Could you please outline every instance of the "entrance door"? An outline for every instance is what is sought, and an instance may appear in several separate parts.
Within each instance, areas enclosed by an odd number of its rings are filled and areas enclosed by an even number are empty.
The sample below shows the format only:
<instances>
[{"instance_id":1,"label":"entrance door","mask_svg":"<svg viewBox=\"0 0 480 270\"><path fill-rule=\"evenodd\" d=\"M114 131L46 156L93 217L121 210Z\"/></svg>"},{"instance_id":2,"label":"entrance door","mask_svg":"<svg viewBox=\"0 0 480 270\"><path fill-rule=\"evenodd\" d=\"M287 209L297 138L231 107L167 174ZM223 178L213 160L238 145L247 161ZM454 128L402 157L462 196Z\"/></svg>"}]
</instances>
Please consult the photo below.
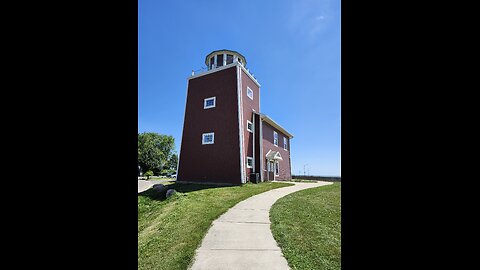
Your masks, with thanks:
<instances>
[{"instance_id":1,"label":"entrance door","mask_svg":"<svg viewBox=\"0 0 480 270\"><path fill-rule=\"evenodd\" d=\"M267 161L268 163L268 180L276 180L274 179L275 173L275 163L272 161Z\"/></svg>"}]
</instances>

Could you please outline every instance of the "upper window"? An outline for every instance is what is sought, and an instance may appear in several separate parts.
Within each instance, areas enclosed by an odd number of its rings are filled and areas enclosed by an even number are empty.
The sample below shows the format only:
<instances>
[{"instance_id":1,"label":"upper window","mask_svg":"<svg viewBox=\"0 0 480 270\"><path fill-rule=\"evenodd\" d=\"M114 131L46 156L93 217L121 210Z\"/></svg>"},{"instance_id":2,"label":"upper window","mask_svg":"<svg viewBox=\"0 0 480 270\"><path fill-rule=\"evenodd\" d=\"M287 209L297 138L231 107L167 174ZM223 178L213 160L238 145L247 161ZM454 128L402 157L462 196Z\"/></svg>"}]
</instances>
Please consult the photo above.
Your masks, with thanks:
<instances>
[{"instance_id":1,"label":"upper window","mask_svg":"<svg viewBox=\"0 0 480 270\"><path fill-rule=\"evenodd\" d=\"M247 168L253 168L253 158L251 157L247 157Z\"/></svg>"},{"instance_id":2,"label":"upper window","mask_svg":"<svg viewBox=\"0 0 480 270\"><path fill-rule=\"evenodd\" d=\"M213 55L210 59L210 69L213 69L214 67L214 62L215 58Z\"/></svg>"},{"instance_id":3,"label":"upper window","mask_svg":"<svg viewBox=\"0 0 480 270\"><path fill-rule=\"evenodd\" d=\"M227 54L226 63L227 65L233 63L233 55L229 54Z\"/></svg>"},{"instance_id":4,"label":"upper window","mask_svg":"<svg viewBox=\"0 0 480 270\"><path fill-rule=\"evenodd\" d=\"M202 136L202 144L214 144L214 133L212 132L210 133L203 133Z\"/></svg>"},{"instance_id":5,"label":"upper window","mask_svg":"<svg viewBox=\"0 0 480 270\"><path fill-rule=\"evenodd\" d=\"M247 121L247 130L252 133L253 133L253 123L248 120Z\"/></svg>"},{"instance_id":6,"label":"upper window","mask_svg":"<svg viewBox=\"0 0 480 270\"><path fill-rule=\"evenodd\" d=\"M253 90L248 87L247 88L247 96L251 99L253 100Z\"/></svg>"},{"instance_id":7,"label":"upper window","mask_svg":"<svg viewBox=\"0 0 480 270\"><path fill-rule=\"evenodd\" d=\"M207 109L212 108L216 106L216 97L212 97L204 99L204 109Z\"/></svg>"},{"instance_id":8,"label":"upper window","mask_svg":"<svg viewBox=\"0 0 480 270\"><path fill-rule=\"evenodd\" d=\"M284 150L287 150L287 141L286 137L283 137L284 146Z\"/></svg>"},{"instance_id":9,"label":"upper window","mask_svg":"<svg viewBox=\"0 0 480 270\"><path fill-rule=\"evenodd\" d=\"M278 133L274 131L273 133L274 135L274 145L277 146L278 146Z\"/></svg>"},{"instance_id":10,"label":"upper window","mask_svg":"<svg viewBox=\"0 0 480 270\"><path fill-rule=\"evenodd\" d=\"M218 54L217 57L217 67L223 66L223 54Z\"/></svg>"}]
</instances>

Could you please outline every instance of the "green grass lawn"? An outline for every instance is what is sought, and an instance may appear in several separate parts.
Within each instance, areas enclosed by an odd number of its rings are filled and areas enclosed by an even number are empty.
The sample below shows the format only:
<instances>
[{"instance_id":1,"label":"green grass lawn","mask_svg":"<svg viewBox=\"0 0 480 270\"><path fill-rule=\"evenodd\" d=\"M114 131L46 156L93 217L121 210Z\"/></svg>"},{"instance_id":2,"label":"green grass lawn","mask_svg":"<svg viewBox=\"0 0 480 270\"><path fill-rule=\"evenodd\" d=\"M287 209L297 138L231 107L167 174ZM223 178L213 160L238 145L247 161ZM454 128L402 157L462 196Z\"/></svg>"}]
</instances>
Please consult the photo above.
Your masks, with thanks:
<instances>
[{"instance_id":1,"label":"green grass lawn","mask_svg":"<svg viewBox=\"0 0 480 270\"><path fill-rule=\"evenodd\" d=\"M292 185L285 183L275 183L268 182L257 184L247 184L240 186L222 187L192 184L171 183L170 187L179 191L167 200L156 199L155 192L150 189L138 195L138 269L187 269L190 264L201 241L215 219L239 202L251 196L273 189Z\"/></svg>"},{"instance_id":2,"label":"green grass lawn","mask_svg":"<svg viewBox=\"0 0 480 270\"><path fill-rule=\"evenodd\" d=\"M308 189L290 194L278 200L272 207L270 211L271 229L275 239L281 248L284 255L292 269L333 269L337 270L341 269L341 183L338 182L331 185Z\"/></svg>"}]
</instances>

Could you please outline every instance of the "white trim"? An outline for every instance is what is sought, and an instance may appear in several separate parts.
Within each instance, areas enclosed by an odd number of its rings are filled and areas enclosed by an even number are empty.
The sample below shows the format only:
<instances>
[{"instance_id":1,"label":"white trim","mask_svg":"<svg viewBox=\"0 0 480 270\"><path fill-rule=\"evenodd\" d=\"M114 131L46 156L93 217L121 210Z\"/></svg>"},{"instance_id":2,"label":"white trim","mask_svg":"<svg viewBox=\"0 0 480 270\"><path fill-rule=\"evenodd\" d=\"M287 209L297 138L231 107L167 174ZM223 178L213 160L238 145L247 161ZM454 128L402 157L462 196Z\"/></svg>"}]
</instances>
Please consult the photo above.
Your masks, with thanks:
<instances>
[{"instance_id":1,"label":"white trim","mask_svg":"<svg viewBox=\"0 0 480 270\"><path fill-rule=\"evenodd\" d=\"M260 116L263 121L267 122L270 126L274 127L279 130L279 131L285 135L287 135L290 139L294 137L292 134L291 134L281 126L272 119L266 115L262 113L260 113Z\"/></svg>"},{"instance_id":2,"label":"white trim","mask_svg":"<svg viewBox=\"0 0 480 270\"><path fill-rule=\"evenodd\" d=\"M240 53L235 51L229 50L223 49L225 50L221 50L213 51L206 56L206 60L209 57L214 57L214 55L217 55L225 53L228 54L233 54L234 56L241 57L239 58L244 60L242 60L246 65L246 58Z\"/></svg>"},{"instance_id":3,"label":"white trim","mask_svg":"<svg viewBox=\"0 0 480 270\"><path fill-rule=\"evenodd\" d=\"M208 70L205 72L201 73L191 76L187 77L187 79L191 79L206 75L215 72L220 71L227 68L234 66L238 66L245 71L245 72L253 81L260 89L261 85L258 82L240 62L235 62L235 61L231 64L229 64L225 66L217 67L215 66L216 60L215 60L214 67L209 70Z\"/></svg>"},{"instance_id":4,"label":"white trim","mask_svg":"<svg viewBox=\"0 0 480 270\"><path fill-rule=\"evenodd\" d=\"M189 80L192 79L206 75L219 71L232 67L236 65L237 64L233 63L226 66L222 66L217 68L214 68L202 73L199 73L193 76L189 76L187 79Z\"/></svg>"},{"instance_id":5,"label":"white trim","mask_svg":"<svg viewBox=\"0 0 480 270\"><path fill-rule=\"evenodd\" d=\"M260 89L261 85L258 82L246 69L240 62L235 62L235 61L231 64L227 64L229 65L219 67L215 67L202 73L196 74L197 75L187 77L187 79L193 79L199 77L216 72L234 66L238 66L242 68L245 72L253 81Z\"/></svg>"},{"instance_id":6,"label":"white trim","mask_svg":"<svg viewBox=\"0 0 480 270\"><path fill-rule=\"evenodd\" d=\"M238 64L245 72L254 82L259 87L261 86L258 82L250 73L241 63L238 63Z\"/></svg>"},{"instance_id":7,"label":"white trim","mask_svg":"<svg viewBox=\"0 0 480 270\"><path fill-rule=\"evenodd\" d=\"M216 69L218 65L217 64L217 54L215 54L214 59L214 67L212 68Z\"/></svg>"},{"instance_id":8,"label":"white trim","mask_svg":"<svg viewBox=\"0 0 480 270\"><path fill-rule=\"evenodd\" d=\"M254 91L250 88L247 86L247 95L251 100L255 99L253 98L254 96ZM251 91L251 97L249 94Z\"/></svg>"},{"instance_id":9,"label":"white trim","mask_svg":"<svg viewBox=\"0 0 480 270\"><path fill-rule=\"evenodd\" d=\"M260 144L260 156L259 154L260 160L260 166L261 180L263 183L264 179L264 161L265 159L263 155L263 126L262 128L263 123L259 114L259 124L260 132L259 136Z\"/></svg>"},{"instance_id":10,"label":"white trim","mask_svg":"<svg viewBox=\"0 0 480 270\"><path fill-rule=\"evenodd\" d=\"M211 133L203 133L202 136L202 145L213 144L214 144L214 132L209 132ZM209 135L212 135L212 141L210 142L205 142L205 137ZM178 178L178 175L177 176Z\"/></svg>"},{"instance_id":11,"label":"white trim","mask_svg":"<svg viewBox=\"0 0 480 270\"><path fill-rule=\"evenodd\" d=\"M288 143L287 144L287 140L285 136L283 136L283 149L287 151L289 150L287 148L289 147L286 147Z\"/></svg>"},{"instance_id":12,"label":"white trim","mask_svg":"<svg viewBox=\"0 0 480 270\"><path fill-rule=\"evenodd\" d=\"M247 156L246 168L253 168L254 166L253 161L253 157L251 157ZM251 160L252 161L252 165L250 166L248 165L248 161Z\"/></svg>"},{"instance_id":13,"label":"white trim","mask_svg":"<svg viewBox=\"0 0 480 270\"><path fill-rule=\"evenodd\" d=\"M247 121L247 131L250 131L248 132L253 133L254 127L252 122L248 120ZM252 128L253 129L249 129L248 127L248 124L251 124Z\"/></svg>"},{"instance_id":14,"label":"white trim","mask_svg":"<svg viewBox=\"0 0 480 270\"><path fill-rule=\"evenodd\" d=\"M279 167L279 163L280 162L276 161L274 163L274 174L275 176L279 176L279 170L280 172ZM277 175L277 171L278 169L278 173Z\"/></svg>"},{"instance_id":15,"label":"white trim","mask_svg":"<svg viewBox=\"0 0 480 270\"><path fill-rule=\"evenodd\" d=\"M243 110L241 110L242 106L241 99L242 94L241 96L242 91L241 86L241 75L239 67L235 62L237 74L237 89L238 111L238 116L239 132L239 136L240 158L240 171L241 183L245 183L246 182L245 175L244 162L243 145Z\"/></svg>"},{"instance_id":16,"label":"white trim","mask_svg":"<svg viewBox=\"0 0 480 270\"><path fill-rule=\"evenodd\" d=\"M183 115L184 122L181 136L180 141L178 157L177 164L177 168L176 172L177 176L177 179L179 179L179 166L181 154L181 149L183 137L183 134L185 126L185 121L186 111L188 95L189 81L188 79L187 81L187 86L185 99L184 116Z\"/></svg>"},{"instance_id":17,"label":"white trim","mask_svg":"<svg viewBox=\"0 0 480 270\"><path fill-rule=\"evenodd\" d=\"M223 53L223 66L225 66L227 61L226 59L227 55L226 53Z\"/></svg>"},{"instance_id":18,"label":"white trim","mask_svg":"<svg viewBox=\"0 0 480 270\"><path fill-rule=\"evenodd\" d=\"M216 98L215 96L213 97L205 98L204 101L204 109L207 109L216 107ZM213 98L213 105L209 106L207 106L207 102L208 100L212 100Z\"/></svg>"},{"instance_id":19,"label":"white trim","mask_svg":"<svg viewBox=\"0 0 480 270\"><path fill-rule=\"evenodd\" d=\"M254 132L255 128L255 114L253 110L252 114L253 120L252 126L253 130L252 129L253 141L253 173L257 172L256 171L255 164L255 138L256 132ZM248 123L247 126L248 128Z\"/></svg>"},{"instance_id":20,"label":"white trim","mask_svg":"<svg viewBox=\"0 0 480 270\"><path fill-rule=\"evenodd\" d=\"M273 131L273 144L278 147L278 133L275 131ZM276 139L275 141L275 134L277 138Z\"/></svg>"}]
</instances>

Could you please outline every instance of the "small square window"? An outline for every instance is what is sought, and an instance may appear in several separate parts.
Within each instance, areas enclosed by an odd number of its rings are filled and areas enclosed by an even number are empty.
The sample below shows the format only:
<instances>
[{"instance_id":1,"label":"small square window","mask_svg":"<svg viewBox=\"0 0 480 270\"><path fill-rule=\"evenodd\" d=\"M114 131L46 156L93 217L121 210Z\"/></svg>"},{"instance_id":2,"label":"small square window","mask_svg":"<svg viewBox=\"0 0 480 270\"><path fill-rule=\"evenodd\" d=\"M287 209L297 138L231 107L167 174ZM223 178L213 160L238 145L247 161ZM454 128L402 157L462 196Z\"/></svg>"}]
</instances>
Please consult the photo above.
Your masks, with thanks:
<instances>
[{"instance_id":1,"label":"small square window","mask_svg":"<svg viewBox=\"0 0 480 270\"><path fill-rule=\"evenodd\" d=\"M202 144L214 144L214 134L213 132L211 133L206 133L202 134Z\"/></svg>"},{"instance_id":2,"label":"small square window","mask_svg":"<svg viewBox=\"0 0 480 270\"><path fill-rule=\"evenodd\" d=\"M253 158L251 157L247 157L247 168L253 168Z\"/></svg>"},{"instance_id":3,"label":"small square window","mask_svg":"<svg viewBox=\"0 0 480 270\"><path fill-rule=\"evenodd\" d=\"M253 133L253 123L248 120L247 121L247 130L252 133Z\"/></svg>"},{"instance_id":4,"label":"small square window","mask_svg":"<svg viewBox=\"0 0 480 270\"><path fill-rule=\"evenodd\" d=\"M212 97L204 99L204 109L214 108L216 105L216 97Z\"/></svg>"},{"instance_id":5,"label":"small square window","mask_svg":"<svg viewBox=\"0 0 480 270\"><path fill-rule=\"evenodd\" d=\"M247 88L247 96L251 99L253 100L253 90L248 87Z\"/></svg>"}]
</instances>

